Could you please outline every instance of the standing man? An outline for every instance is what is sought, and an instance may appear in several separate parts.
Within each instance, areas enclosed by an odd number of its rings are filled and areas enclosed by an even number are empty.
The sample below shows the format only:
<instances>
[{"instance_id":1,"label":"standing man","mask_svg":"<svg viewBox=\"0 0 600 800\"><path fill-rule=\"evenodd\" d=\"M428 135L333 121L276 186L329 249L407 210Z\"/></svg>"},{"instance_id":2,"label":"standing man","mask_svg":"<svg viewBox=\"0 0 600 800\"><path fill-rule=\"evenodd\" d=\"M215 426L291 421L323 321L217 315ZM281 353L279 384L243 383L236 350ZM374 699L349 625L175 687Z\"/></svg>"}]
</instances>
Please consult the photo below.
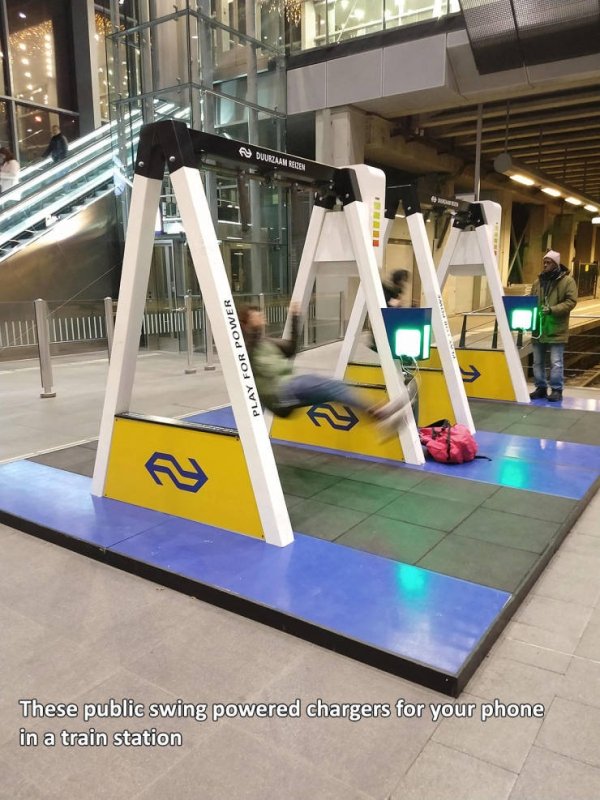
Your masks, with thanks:
<instances>
[{"instance_id":1,"label":"standing man","mask_svg":"<svg viewBox=\"0 0 600 800\"><path fill-rule=\"evenodd\" d=\"M65 136L62 134L58 125L53 125L51 129L52 135L47 148L43 155L44 158L50 156L55 164L56 163L66 158L68 151L68 142Z\"/></svg>"},{"instance_id":2,"label":"standing man","mask_svg":"<svg viewBox=\"0 0 600 800\"><path fill-rule=\"evenodd\" d=\"M547 399L552 402L561 402L564 381L563 366L565 345L568 339L570 313L577 303L578 296L576 284L567 267L560 263L560 252L549 250L543 258L543 270L532 286L531 295L537 295L539 306L539 319L538 332L532 336L535 391L530 394L530 399ZM546 361L547 352L550 357L550 395L547 394Z\"/></svg>"}]
</instances>

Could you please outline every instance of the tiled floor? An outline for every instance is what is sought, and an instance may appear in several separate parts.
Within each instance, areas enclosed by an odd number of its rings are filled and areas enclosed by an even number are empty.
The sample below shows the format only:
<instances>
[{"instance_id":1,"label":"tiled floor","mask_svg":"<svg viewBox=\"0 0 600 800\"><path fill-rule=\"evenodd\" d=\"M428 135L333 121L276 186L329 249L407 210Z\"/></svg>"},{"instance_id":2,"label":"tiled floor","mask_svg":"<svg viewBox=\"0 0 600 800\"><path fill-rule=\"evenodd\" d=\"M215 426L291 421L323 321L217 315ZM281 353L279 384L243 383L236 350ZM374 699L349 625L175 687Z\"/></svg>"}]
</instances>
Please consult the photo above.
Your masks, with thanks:
<instances>
[{"instance_id":1,"label":"tiled floor","mask_svg":"<svg viewBox=\"0 0 600 800\"><path fill-rule=\"evenodd\" d=\"M1 526L2 580L0 584L0 799L35 800L39 798L134 800L208 800L298 798L457 800L594 800L600 796L600 579L600 496L596 495L461 697L454 701L345 658ZM105 365L55 370L56 387L74 386L75 398L60 391L56 401L39 401L30 373L3 375L2 423L10 441L10 455L26 455L42 449L40 435L53 446L71 444L91 436L97 423ZM301 699L304 711L299 719L231 719L205 723L194 719L23 720L17 700L30 697L47 702L96 702L132 698L139 702L284 702ZM19 731L89 730L90 725L101 731L152 728L183 733L182 747L19 747ZM306 704L319 698L328 703L388 703L393 710L398 699L425 705L422 717L365 718L355 722L333 717L309 718ZM193 407L193 398L165 390L166 375L176 382L180 366L165 356L140 368L149 393L139 401L145 411L166 414ZM467 554L459 546L482 547L493 575L498 544L431 528L431 552L450 541L458 568ZM296 454L288 459L293 486L307 487L298 469L316 473L314 495L330 492L339 480L358 480L355 471L327 474ZM503 703L544 703L545 718L480 718L481 705L496 698ZM334 506L346 537L369 518L382 521L372 536L389 543L385 526L395 520L376 512L348 509L350 527L336 504L321 501L320 514ZM372 464L369 477L372 487L418 495L418 483L407 469L401 486ZM504 488L478 499L479 505L500 513L508 501L515 517L531 519ZM432 718L431 704L476 704L474 718ZM532 520L555 524L564 507L546 503ZM205 408L223 401L220 395L205 392ZM295 493L289 507L301 509L307 497ZM535 553L512 548L518 558ZM436 491L443 494L445 481L437 481Z\"/></svg>"},{"instance_id":2,"label":"tiled floor","mask_svg":"<svg viewBox=\"0 0 600 800\"><path fill-rule=\"evenodd\" d=\"M306 534L507 591L514 592L536 566L538 560L561 532L562 525L579 504L574 500L478 482L328 455L278 445L274 448L282 484L287 500L293 529ZM91 476L95 454L90 443L33 457L36 462ZM303 466L291 466L297 454Z\"/></svg>"}]
</instances>

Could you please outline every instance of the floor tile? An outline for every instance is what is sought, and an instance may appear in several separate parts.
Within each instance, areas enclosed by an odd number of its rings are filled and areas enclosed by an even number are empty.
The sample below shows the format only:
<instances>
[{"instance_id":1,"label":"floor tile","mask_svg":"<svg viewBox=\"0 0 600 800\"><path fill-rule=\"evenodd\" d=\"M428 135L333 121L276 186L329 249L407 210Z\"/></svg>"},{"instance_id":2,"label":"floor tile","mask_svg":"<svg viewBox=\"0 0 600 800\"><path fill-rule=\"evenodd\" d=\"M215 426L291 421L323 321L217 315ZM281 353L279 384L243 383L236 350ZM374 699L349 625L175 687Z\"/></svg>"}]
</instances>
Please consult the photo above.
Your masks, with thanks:
<instances>
[{"instance_id":1,"label":"floor tile","mask_svg":"<svg viewBox=\"0 0 600 800\"><path fill-rule=\"evenodd\" d=\"M293 753L314 769L346 783L373 798L387 797L430 738L436 726L427 710L427 702L448 699L367 666L358 664L333 653L316 648L314 652L296 663L254 696L264 702L288 702L301 697L304 713L300 719L278 720L276 724L269 720L239 720L234 723L262 741L265 752L271 747ZM422 702L426 707L421 718L387 717L362 718L356 721L327 714L327 709L346 703L387 705L393 710L399 697L414 703ZM308 704L316 702L321 698L321 717L308 717Z\"/></svg>"},{"instance_id":2,"label":"floor tile","mask_svg":"<svg viewBox=\"0 0 600 800\"><path fill-rule=\"evenodd\" d=\"M367 517L367 513L318 501L314 498L310 498L290 508L290 519L294 530L305 534L329 540L334 540Z\"/></svg>"},{"instance_id":3,"label":"floor tile","mask_svg":"<svg viewBox=\"0 0 600 800\"><path fill-rule=\"evenodd\" d=\"M576 760L565 757L541 747L534 746L531 750L524 766L520 773L509 800L580 800L591 800L600 796L600 770Z\"/></svg>"},{"instance_id":4,"label":"floor tile","mask_svg":"<svg viewBox=\"0 0 600 800\"><path fill-rule=\"evenodd\" d=\"M580 642L580 635L569 631L564 631L558 632L540 628L534 625L525 624L519 621L513 620L508 625L505 630L505 635L510 638L561 653L570 656L574 654Z\"/></svg>"},{"instance_id":5,"label":"floor tile","mask_svg":"<svg viewBox=\"0 0 600 800\"><path fill-rule=\"evenodd\" d=\"M451 500L460 501L470 505L476 506L500 491L498 485L484 483L476 481L466 481L462 479L438 475L427 475L425 479L418 484L411 491L415 493L427 495L428 497L443 500Z\"/></svg>"},{"instance_id":6,"label":"floor tile","mask_svg":"<svg viewBox=\"0 0 600 800\"><path fill-rule=\"evenodd\" d=\"M356 476L356 480L402 491L406 490L422 482L427 477L423 471L401 466L389 466L384 464L369 462L365 462L365 468Z\"/></svg>"},{"instance_id":7,"label":"floor tile","mask_svg":"<svg viewBox=\"0 0 600 800\"><path fill-rule=\"evenodd\" d=\"M560 687L560 697L591 706L600 707L600 663L574 655Z\"/></svg>"},{"instance_id":8,"label":"floor tile","mask_svg":"<svg viewBox=\"0 0 600 800\"><path fill-rule=\"evenodd\" d=\"M575 581L569 572L558 571L555 561L551 566L546 569L538 579L532 589L532 594L592 607L600 600L600 583L596 577L580 576ZM560 557L564 556L564 541L560 550Z\"/></svg>"},{"instance_id":9,"label":"floor tile","mask_svg":"<svg viewBox=\"0 0 600 800\"><path fill-rule=\"evenodd\" d=\"M590 503L584 512L579 518L576 523L576 528L577 532L596 537L600 537L600 510Z\"/></svg>"},{"instance_id":10,"label":"floor tile","mask_svg":"<svg viewBox=\"0 0 600 800\"><path fill-rule=\"evenodd\" d=\"M513 618L515 621L559 634L570 634L577 637L581 637L592 615L592 608L551 598L542 597L538 595L533 595L528 598L527 603L522 605Z\"/></svg>"},{"instance_id":11,"label":"floor tile","mask_svg":"<svg viewBox=\"0 0 600 800\"><path fill-rule=\"evenodd\" d=\"M426 496L407 492L395 501L387 505L379 511L380 515L386 516L441 531L451 531L474 511L473 505L453 500L428 500Z\"/></svg>"},{"instance_id":12,"label":"floor tile","mask_svg":"<svg viewBox=\"0 0 600 800\"><path fill-rule=\"evenodd\" d=\"M86 475L92 477L95 461L95 451L88 448L77 446L78 447L68 448L58 450L32 457L30 460L41 464L45 464L60 469L64 469Z\"/></svg>"},{"instance_id":13,"label":"floor tile","mask_svg":"<svg viewBox=\"0 0 600 800\"><path fill-rule=\"evenodd\" d=\"M284 492L304 498L313 496L324 489L336 483L340 480L338 477L312 471L308 469L286 465L277 466L282 486Z\"/></svg>"},{"instance_id":14,"label":"floor tile","mask_svg":"<svg viewBox=\"0 0 600 800\"><path fill-rule=\"evenodd\" d=\"M582 761L595 767L600 767L600 709L574 701L557 697L551 707L543 724L537 739L536 744L568 757Z\"/></svg>"},{"instance_id":15,"label":"floor tile","mask_svg":"<svg viewBox=\"0 0 600 800\"><path fill-rule=\"evenodd\" d=\"M600 560L600 537L572 531L566 538L561 548L566 553L574 553L579 554L586 558L595 559L599 567L598 560Z\"/></svg>"},{"instance_id":16,"label":"floor tile","mask_svg":"<svg viewBox=\"0 0 600 800\"><path fill-rule=\"evenodd\" d=\"M320 501L364 512L368 514L374 513L398 498L400 493L388 488L351 480L342 480L320 492L315 498Z\"/></svg>"},{"instance_id":17,"label":"floor tile","mask_svg":"<svg viewBox=\"0 0 600 800\"><path fill-rule=\"evenodd\" d=\"M564 521L567 516L577 506L577 502L566 498L554 497L533 492L502 487L491 497L485 500L482 507L503 511L507 511L513 514L559 523Z\"/></svg>"},{"instance_id":18,"label":"floor tile","mask_svg":"<svg viewBox=\"0 0 600 800\"><path fill-rule=\"evenodd\" d=\"M554 407L535 407L526 419L528 423L542 428L541 436L543 437L547 432L566 431L582 420L582 412L564 409L558 416Z\"/></svg>"},{"instance_id":19,"label":"floor tile","mask_svg":"<svg viewBox=\"0 0 600 800\"><path fill-rule=\"evenodd\" d=\"M506 658L561 674L565 674L571 662L572 656L561 652L503 636L494 646L493 651L494 656Z\"/></svg>"},{"instance_id":20,"label":"floor tile","mask_svg":"<svg viewBox=\"0 0 600 800\"><path fill-rule=\"evenodd\" d=\"M285 465L300 468L304 468L309 469L311 462L318 458L318 454L313 450L295 447L273 444L273 451L277 465Z\"/></svg>"},{"instance_id":21,"label":"floor tile","mask_svg":"<svg viewBox=\"0 0 600 800\"><path fill-rule=\"evenodd\" d=\"M539 554L543 552L554 537L558 528L557 524L535 519L524 518L515 514L483 508L478 508L465 521L458 525L452 533L456 536L460 536L502 546Z\"/></svg>"},{"instance_id":22,"label":"floor tile","mask_svg":"<svg viewBox=\"0 0 600 800\"><path fill-rule=\"evenodd\" d=\"M491 701L496 699L505 704L511 703L542 704L545 708L546 715L561 684L562 676L550 671L499 656L494 656L486 659L469 683L467 689L469 693Z\"/></svg>"},{"instance_id":23,"label":"floor tile","mask_svg":"<svg viewBox=\"0 0 600 800\"><path fill-rule=\"evenodd\" d=\"M575 651L575 655L585 658L596 660L600 662L600 609L596 608L593 613Z\"/></svg>"},{"instance_id":24,"label":"floor tile","mask_svg":"<svg viewBox=\"0 0 600 800\"><path fill-rule=\"evenodd\" d=\"M445 538L416 564L422 567L492 587L513 592L534 566L537 559L536 554L513 548L503 547L490 543L452 534Z\"/></svg>"},{"instance_id":25,"label":"floor tile","mask_svg":"<svg viewBox=\"0 0 600 800\"><path fill-rule=\"evenodd\" d=\"M542 723L540 718L514 718L489 716L482 721L482 705L487 702L466 692L460 695L460 703L466 705L470 703L476 707L472 716L464 718L452 717L441 721L432 738L436 742L468 754L484 761L514 772L519 772L530 750Z\"/></svg>"},{"instance_id":26,"label":"floor tile","mask_svg":"<svg viewBox=\"0 0 600 800\"><path fill-rule=\"evenodd\" d=\"M259 689L301 655L303 642L283 633L223 611L218 619L198 613L195 619L178 625L151 649L151 657L145 652L127 664L128 668L144 679L180 697L197 697L199 690L204 701L223 700L223 674L227 674L227 701L237 702L246 698L251 691ZM231 663L244 665L232 672Z\"/></svg>"},{"instance_id":27,"label":"floor tile","mask_svg":"<svg viewBox=\"0 0 600 800\"><path fill-rule=\"evenodd\" d=\"M326 454L316 453L309 463L311 470L344 478L353 477L360 479L359 477L366 468L366 462L357 459L345 458L338 456Z\"/></svg>"},{"instance_id":28,"label":"floor tile","mask_svg":"<svg viewBox=\"0 0 600 800\"><path fill-rule=\"evenodd\" d=\"M0 790L5 797L11 800L44 800L44 795L26 775L17 768L12 758L5 760L0 758L0 773L2 776L2 786ZM31 776L31 764L28 771Z\"/></svg>"},{"instance_id":29,"label":"floor tile","mask_svg":"<svg viewBox=\"0 0 600 800\"><path fill-rule=\"evenodd\" d=\"M538 438L544 436L549 439L558 439L556 432L544 425L536 425L529 422L522 423L518 422L509 425L501 432L511 435ZM573 439L569 437L569 441L573 441Z\"/></svg>"},{"instance_id":30,"label":"floor tile","mask_svg":"<svg viewBox=\"0 0 600 800\"><path fill-rule=\"evenodd\" d=\"M247 800L277 800L284 797L290 800L303 800L314 797L320 800L369 800L366 796L344 782L322 772L298 756L294 749L279 750L247 733L239 726L223 723L218 730L180 763L139 795L137 800L163 800L170 797L180 800L196 800L200 798L243 798Z\"/></svg>"},{"instance_id":31,"label":"floor tile","mask_svg":"<svg viewBox=\"0 0 600 800\"><path fill-rule=\"evenodd\" d=\"M409 523L376 515L372 515L352 528L337 539L337 543L380 555L405 563L414 564L444 537L445 533Z\"/></svg>"},{"instance_id":32,"label":"floor tile","mask_svg":"<svg viewBox=\"0 0 600 800\"><path fill-rule=\"evenodd\" d=\"M516 779L515 774L479 759L437 743L431 742L418 757L406 775L400 782L392 794L390 800L468 800L507 800ZM485 795L481 794L484 786Z\"/></svg>"}]
</instances>

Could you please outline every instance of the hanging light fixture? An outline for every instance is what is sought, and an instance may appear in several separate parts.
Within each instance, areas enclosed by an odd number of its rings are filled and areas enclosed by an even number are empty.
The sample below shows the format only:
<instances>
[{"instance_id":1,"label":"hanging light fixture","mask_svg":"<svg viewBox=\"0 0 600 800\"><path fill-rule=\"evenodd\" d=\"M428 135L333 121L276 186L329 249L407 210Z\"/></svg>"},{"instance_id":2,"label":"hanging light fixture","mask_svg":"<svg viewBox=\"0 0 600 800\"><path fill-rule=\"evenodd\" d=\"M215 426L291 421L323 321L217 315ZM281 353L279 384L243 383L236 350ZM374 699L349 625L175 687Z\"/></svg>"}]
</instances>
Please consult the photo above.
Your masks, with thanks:
<instances>
[{"instance_id":1,"label":"hanging light fixture","mask_svg":"<svg viewBox=\"0 0 600 800\"><path fill-rule=\"evenodd\" d=\"M510 179L524 186L540 190L554 198L564 198L565 202L575 206L581 206L591 213L597 212L598 207L593 201L583 194L563 184L558 183L530 166L522 163L512 157L510 153L505 152L496 156L494 160L494 169L499 173L507 175Z\"/></svg>"},{"instance_id":2,"label":"hanging light fixture","mask_svg":"<svg viewBox=\"0 0 600 800\"><path fill-rule=\"evenodd\" d=\"M260 4L264 6L270 11L276 11L281 16L285 14L286 20L291 24L298 25L301 19L303 0L259 0Z\"/></svg>"}]
</instances>

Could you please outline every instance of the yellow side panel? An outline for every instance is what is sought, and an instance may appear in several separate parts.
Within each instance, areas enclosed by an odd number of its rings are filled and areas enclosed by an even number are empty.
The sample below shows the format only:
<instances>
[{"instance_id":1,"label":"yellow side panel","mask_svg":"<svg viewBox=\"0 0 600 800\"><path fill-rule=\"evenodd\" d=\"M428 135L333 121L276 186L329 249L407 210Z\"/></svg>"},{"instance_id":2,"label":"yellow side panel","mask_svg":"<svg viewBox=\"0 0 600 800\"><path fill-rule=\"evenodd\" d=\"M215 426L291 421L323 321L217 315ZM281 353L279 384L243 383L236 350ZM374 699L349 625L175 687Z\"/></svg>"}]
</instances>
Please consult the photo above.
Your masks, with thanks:
<instances>
[{"instance_id":1,"label":"yellow side panel","mask_svg":"<svg viewBox=\"0 0 600 800\"><path fill-rule=\"evenodd\" d=\"M336 403L319 407L316 415L312 409L303 408L284 419L275 416L271 430L271 438L291 442L398 461L404 461L401 445L397 437L383 441L379 430L366 414L355 409L349 409ZM388 396L383 389L369 388L360 390L363 396L367 397L370 404L385 402Z\"/></svg>"},{"instance_id":2,"label":"yellow side panel","mask_svg":"<svg viewBox=\"0 0 600 800\"><path fill-rule=\"evenodd\" d=\"M475 398L513 401L516 399L504 351L494 350L457 349L456 352L467 396ZM438 350L432 347L430 360L419 362L420 367L427 368L442 369Z\"/></svg>"},{"instance_id":3,"label":"yellow side panel","mask_svg":"<svg viewBox=\"0 0 600 800\"><path fill-rule=\"evenodd\" d=\"M149 421L116 418L109 462L105 495L114 499L259 538L264 538L256 502L240 440L233 436L165 425Z\"/></svg>"},{"instance_id":4,"label":"yellow side panel","mask_svg":"<svg viewBox=\"0 0 600 800\"><path fill-rule=\"evenodd\" d=\"M505 356L504 350L489 350L457 349L456 353L467 397L483 399L505 400L512 401L516 399ZM432 408L427 408L427 415L420 412L420 419L427 421L443 418L452 419L448 414L436 414L439 402L450 408L449 398L441 370L441 363L438 349L432 346L429 360L419 361L421 389L419 397L424 409L427 402L430 391L439 391L443 383L444 398L435 398ZM382 369L377 365L349 364L345 374L346 380L376 384L383 384ZM442 384L437 381L432 385L431 373L424 370L440 370Z\"/></svg>"},{"instance_id":5,"label":"yellow side panel","mask_svg":"<svg viewBox=\"0 0 600 800\"><path fill-rule=\"evenodd\" d=\"M443 373L436 371L426 371L420 370L417 378L419 389L419 401L418 405L419 413L418 425L422 427L441 419L448 419L452 424L456 421ZM381 367L371 365L349 364L345 374L345 380L358 383L382 384L384 380Z\"/></svg>"}]
</instances>

